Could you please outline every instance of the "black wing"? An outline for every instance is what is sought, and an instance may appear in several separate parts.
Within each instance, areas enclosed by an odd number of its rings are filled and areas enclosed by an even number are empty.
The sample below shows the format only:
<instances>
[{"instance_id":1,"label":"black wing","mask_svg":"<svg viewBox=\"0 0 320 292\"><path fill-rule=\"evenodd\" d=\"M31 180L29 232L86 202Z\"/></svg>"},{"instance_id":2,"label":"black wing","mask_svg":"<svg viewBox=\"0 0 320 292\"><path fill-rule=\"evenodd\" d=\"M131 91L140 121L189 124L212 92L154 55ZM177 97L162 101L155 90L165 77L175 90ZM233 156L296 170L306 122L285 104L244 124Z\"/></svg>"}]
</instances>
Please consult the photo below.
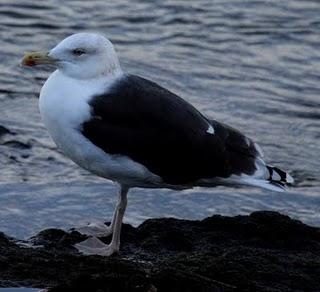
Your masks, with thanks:
<instances>
[{"instance_id":1,"label":"black wing","mask_svg":"<svg viewBox=\"0 0 320 292\"><path fill-rule=\"evenodd\" d=\"M83 124L82 133L93 143L108 153L125 155L148 168L152 172L161 177L167 183L180 185L191 183L201 178L228 177L233 174L252 174L255 170L254 162L257 152L253 143L239 132L227 126L206 118L190 104L176 95L150 81L134 75L127 75L121 79L105 94L94 97L90 102L93 118ZM211 134L207 132L210 123L214 127L215 134Z\"/></svg>"}]
</instances>

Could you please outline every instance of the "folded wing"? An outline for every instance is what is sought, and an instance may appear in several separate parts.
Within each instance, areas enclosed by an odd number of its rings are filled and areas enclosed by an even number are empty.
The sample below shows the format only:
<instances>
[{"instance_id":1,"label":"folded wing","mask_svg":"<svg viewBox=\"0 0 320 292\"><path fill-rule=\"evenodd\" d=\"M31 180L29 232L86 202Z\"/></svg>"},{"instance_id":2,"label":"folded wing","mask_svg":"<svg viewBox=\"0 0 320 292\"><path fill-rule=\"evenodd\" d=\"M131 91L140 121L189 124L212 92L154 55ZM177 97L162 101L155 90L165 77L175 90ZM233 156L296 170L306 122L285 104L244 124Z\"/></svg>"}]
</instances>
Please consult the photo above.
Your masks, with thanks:
<instances>
[{"instance_id":1,"label":"folded wing","mask_svg":"<svg viewBox=\"0 0 320 292\"><path fill-rule=\"evenodd\" d=\"M191 105L181 98L153 82L134 75L127 75L118 81L106 93L92 98L90 104L92 111L92 118L83 124L82 133L94 144L110 154L124 155L141 164L160 177L167 183L176 185L191 184L197 180L218 177L227 178L233 175L253 175L257 170L255 161L259 153L253 142L238 131L228 126L206 118Z\"/></svg>"}]
</instances>

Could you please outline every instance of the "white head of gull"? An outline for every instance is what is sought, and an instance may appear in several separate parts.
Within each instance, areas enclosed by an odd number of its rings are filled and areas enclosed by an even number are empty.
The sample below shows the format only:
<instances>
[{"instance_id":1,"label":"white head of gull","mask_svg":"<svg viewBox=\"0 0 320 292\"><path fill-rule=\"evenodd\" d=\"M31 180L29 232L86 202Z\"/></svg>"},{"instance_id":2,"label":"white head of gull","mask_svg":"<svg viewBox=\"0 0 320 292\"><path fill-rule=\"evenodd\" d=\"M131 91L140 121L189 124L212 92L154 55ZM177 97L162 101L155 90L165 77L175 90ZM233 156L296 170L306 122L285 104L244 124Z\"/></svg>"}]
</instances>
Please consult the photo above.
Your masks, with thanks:
<instances>
[{"instance_id":1,"label":"white head of gull","mask_svg":"<svg viewBox=\"0 0 320 292\"><path fill-rule=\"evenodd\" d=\"M100 223L94 223L79 227L78 231L91 236L86 240L76 245L77 249L86 254L110 255L119 251L121 226L127 202L127 193L131 187L184 189L196 186L213 187L219 185L251 185L274 191L283 191L288 183L292 183L293 179L289 174L276 167L266 165L262 158L262 153L259 146L249 138L233 128L206 117L186 101L168 90L149 80L122 72L117 55L111 42L102 35L90 33L80 33L67 37L47 53L35 52L27 53L21 62L25 66L33 66L43 64L55 65L56 69L50 76L41 89L39 104L41 116L52 138L63 153L77 164L90 172L114 182L119 186L118 200L110 226ZM111 235L112 239L108 246L96 237Z\"/></svg>"},{"instance_id":2,"label":"white head of gull","mask_svg":"<svg viewBox=\"0 0 320 292\"><path fill-rule=\"evenodd\" d=\"M89 33L79 33L68 37L61 42L49 52L48 57L54 59L56 65L65 75L75 79L88 80L98 78L105 76L118 74L121 70L117 55L111 42L106 38L100 35Z\"/></svg>"}]
</instances>

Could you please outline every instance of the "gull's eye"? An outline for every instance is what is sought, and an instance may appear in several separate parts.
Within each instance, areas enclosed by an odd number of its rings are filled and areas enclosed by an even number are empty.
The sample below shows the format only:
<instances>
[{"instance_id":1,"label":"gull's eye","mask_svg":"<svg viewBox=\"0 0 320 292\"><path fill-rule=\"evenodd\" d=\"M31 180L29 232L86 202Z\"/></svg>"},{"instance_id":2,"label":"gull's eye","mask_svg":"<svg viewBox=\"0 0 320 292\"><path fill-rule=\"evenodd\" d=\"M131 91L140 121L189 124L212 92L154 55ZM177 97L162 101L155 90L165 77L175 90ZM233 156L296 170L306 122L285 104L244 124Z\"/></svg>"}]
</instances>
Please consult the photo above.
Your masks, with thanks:
<instances>
[{"instance_id":1,"label":"gull's eye","mask_svg":"<svg viewBox=\"0 0 320 292\"><path fill-rule=\"evenodd\" d=\"M72 54L76 56L80 56L84 54L85 54L85 50L80 48L76 48L78 49L74 49L72 52Z\"/></svg>"}]
</instances>

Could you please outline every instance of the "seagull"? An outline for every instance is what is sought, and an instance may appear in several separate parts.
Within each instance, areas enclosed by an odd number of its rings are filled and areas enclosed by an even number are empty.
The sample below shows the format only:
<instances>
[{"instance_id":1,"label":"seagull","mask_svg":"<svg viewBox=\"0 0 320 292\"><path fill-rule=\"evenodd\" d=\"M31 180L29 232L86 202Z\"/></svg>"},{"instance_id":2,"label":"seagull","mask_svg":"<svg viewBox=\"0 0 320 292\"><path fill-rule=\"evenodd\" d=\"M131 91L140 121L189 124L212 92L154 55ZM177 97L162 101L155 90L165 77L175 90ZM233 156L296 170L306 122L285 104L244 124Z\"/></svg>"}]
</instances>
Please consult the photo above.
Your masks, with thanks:
<instances>
[{"instance_id":1,"label":"seagull","mask_svg":"<svg viewBox=\"0 0 320 292\"><path fill-rule=\"evenodd\" d=\"M90 223L76 230L91 237L75 245L79 251L86 254L95 254L106 256L119 252L121 227L127 203L127 195L130 188L165 188L180 190L196 187L212 187L220 185L234 186L249 185L275 191L284 191L287 185L293 183L293 178L283 170L266 164L262 158L263 154L258 144L234 128L205 116L189 103L175 94L155 83L141 77L123 72L112 43L102 35L91 33L77 33L66 38L48 52L27 52L22 60L22 66L34 66L42 64L54 65L56 69L47 79L40 92L39 106L41 117L53 140L63 153L79 166L100 177L113 181L118 187L118 200L110 226L100 223ZM97 238L112 235L111 242L107 245Z\"/></svg>"}]
</instances>

